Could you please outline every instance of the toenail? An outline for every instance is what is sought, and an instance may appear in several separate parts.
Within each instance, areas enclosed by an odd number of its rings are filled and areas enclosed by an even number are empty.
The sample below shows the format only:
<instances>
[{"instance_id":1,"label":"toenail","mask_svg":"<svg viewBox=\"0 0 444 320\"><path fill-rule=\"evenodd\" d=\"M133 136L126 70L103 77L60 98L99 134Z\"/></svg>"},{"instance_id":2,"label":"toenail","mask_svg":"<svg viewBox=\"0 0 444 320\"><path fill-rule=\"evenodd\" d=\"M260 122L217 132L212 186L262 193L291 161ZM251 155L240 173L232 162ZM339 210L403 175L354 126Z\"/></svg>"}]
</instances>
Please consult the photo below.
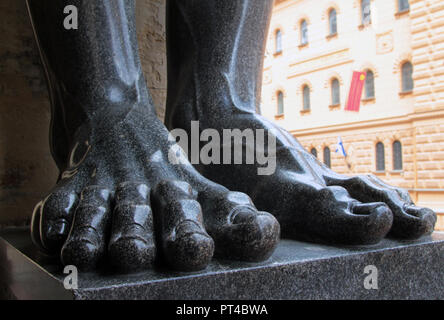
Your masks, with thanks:
<instances>
[{"instance_id":1,"label":"toenail","mask_svg":"<svg viewBox=\"0 0 444 320\"><path fill-rule=\"evenodd\" d=\"M228 216L231 223L232 224L243 224L252 222L257 216L257 210L256 210L250 206L237 206L230 212Z\"/></svg>"}]
</instances>

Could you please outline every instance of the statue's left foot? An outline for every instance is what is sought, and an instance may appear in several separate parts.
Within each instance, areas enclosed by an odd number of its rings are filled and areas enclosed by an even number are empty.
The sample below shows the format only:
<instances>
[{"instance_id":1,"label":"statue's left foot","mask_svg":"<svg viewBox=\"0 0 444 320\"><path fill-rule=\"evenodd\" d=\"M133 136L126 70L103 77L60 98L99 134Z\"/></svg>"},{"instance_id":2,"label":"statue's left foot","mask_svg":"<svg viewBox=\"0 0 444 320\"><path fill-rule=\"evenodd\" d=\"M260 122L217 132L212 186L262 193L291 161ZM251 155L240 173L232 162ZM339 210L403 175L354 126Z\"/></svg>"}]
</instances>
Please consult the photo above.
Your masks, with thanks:
<instances>
[{"instance_id":1,"label":"statue's left foot","mask_svg":"<svg viewBox=\"0 0 444 320\"><path fill-rule=\"evenodd\" d=\"M199 129L216 129L222 138L224 129L264 129L276 137L276 169L273 175L258 175L259 164L247 165L220 165L216 164L204 165L200 164L196 166L205 176L227 187L247 193L259 208L275 215L281 225L283 236L307 240L353 244L375 243L387 234L402 239L415 239L432 232L436 221L436 214L430 209L415 206L407 191L386 184L374 176L360 176L352 178L335 173L320 162L303 148L291 134L271 123L258 114L250 113L233 108L228 112L221 107L219 115L205 116L199 115ZM180 113L181 109L177 108L168 121L169 129L180 128L189 130L190 124L183 121L188 118Z\"/></svg>"}]
</instances>

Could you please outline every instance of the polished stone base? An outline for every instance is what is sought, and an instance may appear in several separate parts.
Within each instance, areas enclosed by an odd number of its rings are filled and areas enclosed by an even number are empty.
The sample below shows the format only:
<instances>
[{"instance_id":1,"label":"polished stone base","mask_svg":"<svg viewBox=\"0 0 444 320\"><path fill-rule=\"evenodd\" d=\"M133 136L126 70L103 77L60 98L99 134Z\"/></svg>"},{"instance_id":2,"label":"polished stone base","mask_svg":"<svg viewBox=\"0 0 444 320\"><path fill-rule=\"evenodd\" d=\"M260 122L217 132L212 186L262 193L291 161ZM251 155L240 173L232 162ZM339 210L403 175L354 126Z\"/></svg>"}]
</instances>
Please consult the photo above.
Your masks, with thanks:
<instances>
[{"instance_id":1,"label":"polished stone base","mask_svg":"<svg viewBox=\"0 0 444 320\"><path fill-rule=\"evenodd\" d=\"M63 284L63 268L51 258L43 256L34 249L27 229L8 229L0 232L0 294L4 298L27 299L444 299L444 233L437 233L414 242L401 242L386 239L378 245L362 247L334 247L293 241L283 240L272 257L263 264L239 263L214 260L205 271L194 273L180 273L150 270L142 273L127 275L119 275L107 273L97 273L79 274L79 290L65 290ZM366 281L375 286L374 269L368 275L364 271L369 264L377 268L377 289L366 289L364 283L369 275L373 276L373 281Z\"/></svg>"}]
</instances>

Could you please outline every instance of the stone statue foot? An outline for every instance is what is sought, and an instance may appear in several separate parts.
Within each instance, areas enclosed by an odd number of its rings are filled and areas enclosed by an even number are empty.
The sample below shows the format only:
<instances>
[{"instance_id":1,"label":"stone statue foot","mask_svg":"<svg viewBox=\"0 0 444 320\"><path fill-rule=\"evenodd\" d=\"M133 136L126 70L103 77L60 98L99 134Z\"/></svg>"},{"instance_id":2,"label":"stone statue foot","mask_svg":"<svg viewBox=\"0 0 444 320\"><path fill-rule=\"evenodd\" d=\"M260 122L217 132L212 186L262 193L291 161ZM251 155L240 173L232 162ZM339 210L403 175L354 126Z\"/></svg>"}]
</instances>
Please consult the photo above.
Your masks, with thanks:
<instances>
[{"instance_id":1,"label":"stone statue foot","mask_svg":"<svg viewBox=\"0 0 444 320\"><path fill-rule=\"evenodd\" d=\"M416 239L424 235L428 235L433 232L437 217L434 211L428 208L419 207L414 204L409 194L406 190L388 185L376 176L372 175L349 177L337 175L330 175L326 174L325 179L328 185L338 185L347 189L351 196L364 202L373 201L380 201L386 203L392 211L394 218L394 222L389 234L389 236L402 239Z\"/></svg>"},{"instance_id":2,"label":"stone statue foot","mask_svg":"<svg viewBox=\"0 0 444 320\"><path fill-rule=\"evenodd\" d=\"M49 195L35 207L32 222L32 235L34 242L49 253L61 255L62 262L66 265L75 265L81 270L92 270L106 263L111 264L122 271L133 271L149 268L159 256L172 268L184 271L204 269L213 256L214 250L223 258L253 261L263 260L271 255L279 239L279 224L272 215L257 210L247 195L229 190L204 178L184 158L177 165L171 162L171 142L166 129L149 108L135 106L126 111L124 116L113 116L111 112L99 119L94 119L81 125L76 133L70 155L59 181ZM174 153L174 157L180 156L180 151Z\"/></svg>"},{"instance_id":3,"label":"stone statue foot","mask_svg":"<svg viewBox=\"0 0 444 320\"><path fill-rule=\"evenodd\" d=\"M303 148L292 135L259 115L236 108L228 108L229 112L223 108L217 111L201 102L201 110L212 110L211 115L199 114L194 117L199 119L199 130L216 129L222 138L222 129L238 129L242 131L248 129L264 129L276 137L276 169L273 175L259 175L257 169L264 166L257 165L199 164L195 167L206 177L227 187L247 193L259 209L272 213L280 223L283 237L320 242L348 244L371 244L379 241L390 232L393 236L403 239L414 239L433 231L436 215L431 209L415 207L407 191L387 185L374 177L346 177L333 172ZM166 124L170 129L177 128L185 129L190 134L190 124L185 122L186 117L182 109L169 106L170 114Z\"/></svg>"}]
</instances>

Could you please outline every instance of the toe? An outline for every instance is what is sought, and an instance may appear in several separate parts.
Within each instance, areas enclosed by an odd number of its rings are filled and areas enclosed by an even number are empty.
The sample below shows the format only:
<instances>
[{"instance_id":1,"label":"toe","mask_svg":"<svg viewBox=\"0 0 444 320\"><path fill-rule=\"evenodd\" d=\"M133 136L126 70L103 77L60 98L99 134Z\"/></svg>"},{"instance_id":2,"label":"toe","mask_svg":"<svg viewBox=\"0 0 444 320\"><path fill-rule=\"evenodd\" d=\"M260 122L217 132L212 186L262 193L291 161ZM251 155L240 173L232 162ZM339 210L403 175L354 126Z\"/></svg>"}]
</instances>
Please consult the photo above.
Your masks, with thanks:
<instances>
[{"instance_id":1,"label":"toe","mask_svg":"<svg viewBox=\"0 0 444 320\"><path fill-rule=\"evenodd\" d=\"M78 202L78 198L76 193L72 191L61 188L52 193L43 201L41 206L40 229L41 242L44 248L51 253L58 252L61 248L68 235L71 225L74 213Z\"/></svg>"},{"instance_id":2,"label":"toe","mask_svg":"<svg viewBox=\"0 0 444 320\"><path fill-rule=\"evenodd\" d=\"M437 219L436 213L432 210L427 208L418 207L412 204L406 204L401 208L396 206L395 221L389 235L400 239L413 240L419 238L424 235L428 235L432 233Z\"/></svg>"},{"instance_id":3,"label":"toe","mask_svg":"<svg viewBox=\"0 0 444 320\"><path fill-rule=\"evenodd\" d=\"M380 241L389 231L393 222L393 214L387 205L381 202L362 203L351 197L347 190L341 187L335 186L331 186L323 188L315 199L318 199L317 203L321 218L318 222L318 234L329 242L341 244L354 245L374 244Z\"/></svg>"},{"instance_id":4,"label":"toe","mask_svg":"<svg viewBox=\"0 0 444 320\"><path fill-rule=\"evenodd\" d=\"M393 222L393 214L387 205L381 202L371 203L361 203L356 201L352 203L346 213L345 219L347 220L347 224L344 225L344 234L340 242L351 244L371 244L378 243L389 232Z\"/></svg>"},{"instance_id":5,"label":"toe","mask_svg":"<svg viewBox=\"0 0 444 320\"><path fill-rule=\"evenodd\" d=\"M97 186L91 186L83 189L79 203L75 213L71 230L65 243L62 248L61 254L62 262L66 265L74 265L81 270L88 271L96 268L103 256L105 251L105 241L106 235L109 225L111 193L108 189Z\"/></svg>"},{"instance_id":6,"label":"toe","mask_svg":"<svg viewBox=\"0 0 444 320\"><path fill-rule=\"evenodd\" d=\"M164 253L170 266L175 269L183 271L195 271L204 269L208 264L212 258L214 250L214 242L203 229L201 225L197 224L196 221L184 220L176 227L174 231L170 233L168 237L165 237L164 244Z\"/></svg>"},{"instance_id":7,"label":"toe","mask_svg":"<svg viewBox=\"0 0 444 320\"><path fill-rule=\"evenodd\" d=\"M108 249L108 254L111 264L120 270L127 272L145 269L154 263L155 255L155 249L153 231L153 220L151 208L149 205L149 190L148 186L142 183L132 182L127 182L122 184L117 188L115 200L116 204L113 212L112 231Z\"/></svg>"},{"instance_id":8,"label":"toe","mask_svg":"<svg viewBox=\"0 0 444 320\"><path fill-rule=\"evenodd\" d=\"M401 239L416 239L424 235L429 234L433 231L436 220L436 215L432 210L415 206L410 198L407 191L394 187L388 185L381 180L371 175L367 176L361 176L355 177L341 181L342 185L347 188L353 197L365 202L376 201L381 201L387 204L393 214L393 224L389 235Z\"/></svg>"},{"instance_id":9,"label":"toe","mask_svg":"<svg viewBox=\"0 0 444 320\"><path fill-rule=\"evenodd\" d=\"M276 247L280 236L280 226L277 220L270 214L266 212L259 212L253 204L250 198L245 194L237 192L230 192L220 195L214 194L204 202L205 222L208 231L215 241L216 247L216 255L228 259L247 261L262 261L268 259L271 255Z\"/></svg>"},{"instance_id":10,"label":"toe","mask_svg":"<svg viewBox=\"0 0 444 320\"><path fill-rule=\"evenodd\" d=\"M341 187L316 185L312 183L299 182L294 192L295 196L283 204L287 212L280 213L282 232L282 237L312 242L346 245L364 245L378 243L389 231L393 221L393 215L389 208L383 203L362 203L351 197L347 190Z\"/></svg>"},{"instance_id":11,"label":"toe","mask_svg":"<svg viewBox=\"0 0 444 320\"><path fill-rule=\"evenodd\" d=\"M152 192L152 203L154 214L157 238L158 238L158 248L162 248L162 254L169 266L175 269L183 271L192 271L204 269L210 261L213 255L214 249L214 242L206 232L203 226L203 220L201 206L195 199L197 194L188 183L181 181L161 181Z\"/></svg>"}]
</instances>

